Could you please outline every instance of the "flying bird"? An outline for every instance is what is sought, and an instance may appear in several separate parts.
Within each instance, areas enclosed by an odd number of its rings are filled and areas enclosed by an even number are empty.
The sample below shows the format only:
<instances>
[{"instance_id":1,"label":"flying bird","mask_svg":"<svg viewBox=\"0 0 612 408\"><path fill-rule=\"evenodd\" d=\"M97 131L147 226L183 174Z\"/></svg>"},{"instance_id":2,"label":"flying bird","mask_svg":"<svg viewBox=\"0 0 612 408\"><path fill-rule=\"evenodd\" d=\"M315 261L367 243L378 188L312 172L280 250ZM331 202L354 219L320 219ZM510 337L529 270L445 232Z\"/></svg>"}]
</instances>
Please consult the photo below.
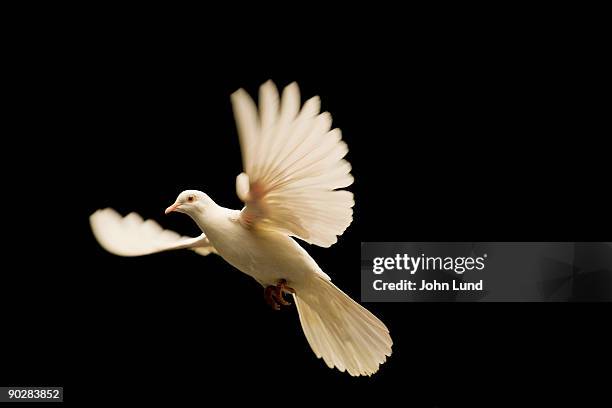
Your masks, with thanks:
<instances>
[{"instance_id":1,"label":"flying bird","mask_svg":"<svg viewBox=\"0 0 612 408\"><path fill-rule=\"evenodd\" d=\"M91 228L100 245L111 253L122 256L138 256L176 249L190 249L202 255L217 254L239 270L257 280L264 288L264 299L276 310L289 304L284 295L291 296L296 305L303 331L314 353L329 366L354 376L374 374L392 353L392 341L387 328L380 320L334 285L329 277L294 238L322 247L330 247L352 222L353 193L342 189L353 183L350 165L344 158L348 151L339 129L333 128L330 113L320 113L320 100L316 95L301 105L300 93L296 82L287 86L280 97L275 85L269 80L259 88L259 109L245 90L241 89L230 95L239 136L244 171L236 178L236 193L245 205L241 210L228 209L217 204L204 192L193 190L183 191L165 213L179 212L189 215L204 233L197 237L186 237L162 228L153 220L143 220L136 212L123 217L111 208L98 210L90 216Z\"/></svg>"}]
</instances>

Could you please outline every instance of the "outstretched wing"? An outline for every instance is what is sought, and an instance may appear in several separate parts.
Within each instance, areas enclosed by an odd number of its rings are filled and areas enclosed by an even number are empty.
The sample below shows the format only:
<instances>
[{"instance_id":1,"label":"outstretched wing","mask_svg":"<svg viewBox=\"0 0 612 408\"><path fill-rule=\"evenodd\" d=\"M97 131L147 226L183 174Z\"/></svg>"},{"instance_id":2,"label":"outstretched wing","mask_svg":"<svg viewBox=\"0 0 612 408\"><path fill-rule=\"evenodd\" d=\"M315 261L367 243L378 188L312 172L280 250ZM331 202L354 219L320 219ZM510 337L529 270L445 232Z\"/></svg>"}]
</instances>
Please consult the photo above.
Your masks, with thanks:
<instances>
[{"instance_id":1,"label":"outstretched wing","mask_svg":"<svg viewBox=\"0 0 612 408\"><path fill-rule=\"evenodd\" d=\"M237 194L246 205L241 214L241 221L246 225L279 230L313 244L325 247L330 247L352 222L353 193L339 189L353 184L350 164L342 158L349 152L346 143L341 140L340 129L331 129L332 120L329 112L319 113L320 101L318 97L310 98L300 110L301 103L298 86L295 82L286 87L280 99L275 85L270 80L259 88L259 111L250 96L241 88L232 95L232 102L240 140L244 171L237 178Z\"/></svg>"},{"instance_id":2,"label":"outstretched wing","mask_svg":"<svg viewBox=\"0 0 612 408\"><path fill-rule=\"evenodd\" d=\"M181 236L176 232L164 229L151 219L143 220L141 216L133 212L124 217L111 208L98 210L90 216L90 224L93 232L100 245L109 252L122 256L141 256L163 251L178 249L191 249L202 255L207 255L216 251L204 234L194 238Z\"/></svg>"}]
</instances>

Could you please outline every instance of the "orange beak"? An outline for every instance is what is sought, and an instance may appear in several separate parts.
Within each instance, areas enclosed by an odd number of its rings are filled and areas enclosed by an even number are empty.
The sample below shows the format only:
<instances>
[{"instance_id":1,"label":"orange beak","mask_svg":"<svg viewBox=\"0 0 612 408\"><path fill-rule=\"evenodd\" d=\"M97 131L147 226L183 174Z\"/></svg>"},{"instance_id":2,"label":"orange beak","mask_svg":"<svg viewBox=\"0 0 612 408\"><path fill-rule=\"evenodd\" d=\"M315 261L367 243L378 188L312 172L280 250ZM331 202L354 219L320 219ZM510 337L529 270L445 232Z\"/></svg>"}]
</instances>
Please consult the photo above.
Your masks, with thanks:
<instances>
[{"instance_id":1,"label":"orange beak","mask_svg":"<svg viewBox=\"0 0 612 408\"><path fill-rule=\"evenodd\" d=\"M176 210L180 205L178 202L175 202L175 203L167 208L166 207L165 213L166 215Z\"/></svg>"}]
</instances>

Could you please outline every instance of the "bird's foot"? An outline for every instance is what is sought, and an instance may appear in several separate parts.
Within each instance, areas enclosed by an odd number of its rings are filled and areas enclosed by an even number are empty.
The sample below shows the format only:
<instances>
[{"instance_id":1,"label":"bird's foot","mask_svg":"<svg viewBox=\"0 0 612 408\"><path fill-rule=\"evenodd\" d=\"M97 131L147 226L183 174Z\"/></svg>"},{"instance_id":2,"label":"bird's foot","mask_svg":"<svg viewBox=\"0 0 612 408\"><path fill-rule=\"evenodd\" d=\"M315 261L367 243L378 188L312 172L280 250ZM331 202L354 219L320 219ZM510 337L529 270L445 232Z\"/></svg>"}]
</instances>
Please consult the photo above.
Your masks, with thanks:
<instances>
[{"instance_id":1,"label":"bird's foot","mask_svg":"<svg viewBox=\"0 0 612 408\"><path fill-rule=\"evenodd\" d=\"M283 296L286 293L295 293L294 289L288 286L286 280L282 279L278 281L276 286L269 286L265 288L264 293L264 297L267 303L275 310L280 310L280 306L287 306L292 304L285 300Z\"/></svg>"}]
</instances>

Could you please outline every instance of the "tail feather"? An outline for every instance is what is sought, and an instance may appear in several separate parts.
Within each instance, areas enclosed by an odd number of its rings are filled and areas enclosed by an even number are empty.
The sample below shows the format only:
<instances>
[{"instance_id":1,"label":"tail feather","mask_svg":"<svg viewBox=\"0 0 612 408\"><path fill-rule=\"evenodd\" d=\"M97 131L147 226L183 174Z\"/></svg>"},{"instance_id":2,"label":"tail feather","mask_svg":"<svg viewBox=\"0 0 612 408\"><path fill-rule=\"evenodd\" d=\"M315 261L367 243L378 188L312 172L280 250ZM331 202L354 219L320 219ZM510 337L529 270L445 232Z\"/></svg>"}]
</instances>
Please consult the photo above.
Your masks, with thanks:
<instances>
[{"instance_id":1,"label":"tail feather","mask_svg":"<svg viewBox=\"0 0 612 408\"><path fill-rule=\"evenodd\" d=\"M392 341L387 328L379 319L344 293L329 281L321 277L316 277L311 284L303 288L299 288L294 296L302 327L309 344L318 358L322 358L327 365L331 368L335 367L341 371L346 371L353 376L365 375L369 376L378 371L380 365L386 361L387 356L391 355Z\"/></svg>"}]
</instances>

